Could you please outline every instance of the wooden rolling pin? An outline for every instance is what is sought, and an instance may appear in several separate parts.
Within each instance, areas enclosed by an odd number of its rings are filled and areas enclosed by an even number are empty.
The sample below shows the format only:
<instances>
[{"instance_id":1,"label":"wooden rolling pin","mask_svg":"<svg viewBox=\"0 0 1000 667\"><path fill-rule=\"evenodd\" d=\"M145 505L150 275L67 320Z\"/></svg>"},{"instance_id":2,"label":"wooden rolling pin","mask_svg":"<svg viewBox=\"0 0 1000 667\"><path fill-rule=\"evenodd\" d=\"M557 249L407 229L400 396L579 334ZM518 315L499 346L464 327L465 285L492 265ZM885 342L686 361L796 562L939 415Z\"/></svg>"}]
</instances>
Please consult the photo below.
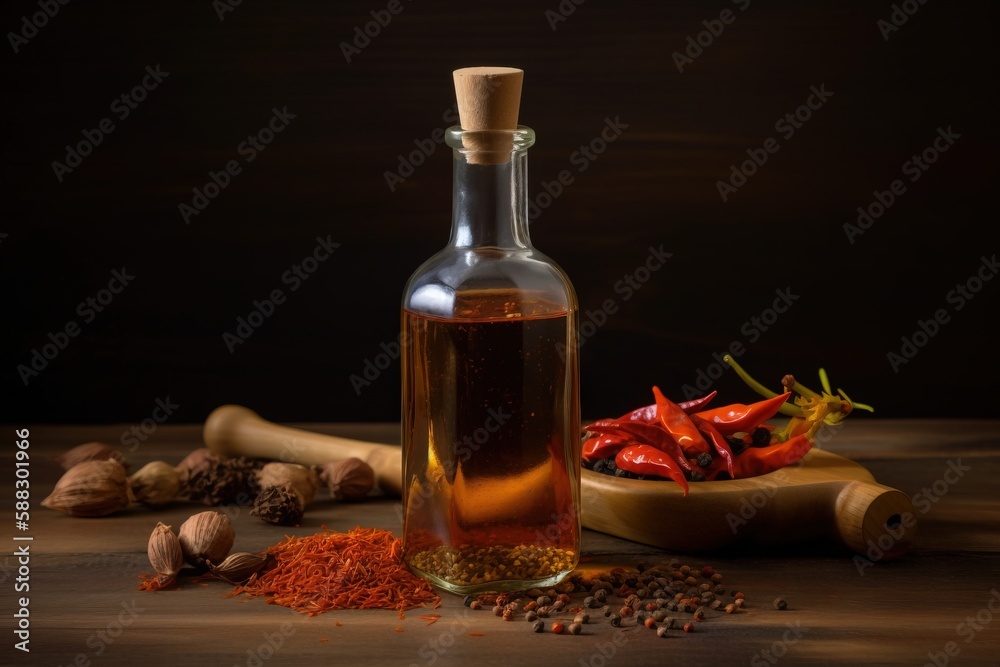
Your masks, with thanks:
<instances>
[{"instance_id":1,"label":"wooden rolling pin","mask_svg":"<svg viewBox=\"0 0 1000 667\"><path fill-rule=\"evenodd\" d=\"M746 479L693 483L686 498L676 484L663 481L624 479L583 470L581 519L584 527L650 545L681 551L716 550L740 542L772 546L831 537L872 561L898 558L909 550L916 530L915 512L910 498L898 490L876 483L872 475L857 463L825 451L812 450L799 465L790 466L768 474ZM354 456L366 461L374 469L379 487L389 495L402 496L401 448L317 433L273 424L243 406L225 405L210 414L204 425L205 445L219 454L277 460L313 465ZM524 497L513 489L512 499Z\"/></svg>"}]
</instances>

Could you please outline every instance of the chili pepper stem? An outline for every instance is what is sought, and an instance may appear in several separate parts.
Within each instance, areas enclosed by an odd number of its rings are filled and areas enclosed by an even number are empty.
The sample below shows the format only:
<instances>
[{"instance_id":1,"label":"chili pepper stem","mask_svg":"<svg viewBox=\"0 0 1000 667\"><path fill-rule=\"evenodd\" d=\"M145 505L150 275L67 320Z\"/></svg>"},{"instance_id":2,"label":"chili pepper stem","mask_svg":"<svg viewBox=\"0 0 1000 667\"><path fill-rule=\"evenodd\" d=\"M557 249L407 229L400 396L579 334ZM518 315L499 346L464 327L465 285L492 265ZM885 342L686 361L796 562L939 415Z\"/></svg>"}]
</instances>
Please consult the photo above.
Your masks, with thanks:
<instances>
[{"instance_id":1,"label":"chili pepper stem","mask_svg":"<svg viewBox=\"0 0 1000 667\"><path fill-rule=\"evenodd\" d=\"M822 387L825 392L832 395L834 393L831 387L828 376L824 368L820 367L818 372Z\"/></svg>"},{"instance_id":2,"label":"chili pepper stem","mask_svg":"<svg viewBox=\"0 0 1000 667\"><path fill-rule=\"evenodd\" d=\"M765 398L772 398L780 394L772 391L756 380L739 365L732 356L727 354L722 359L734 369L741 379L752 389ZM781 414L792 417L804 417L806 413L799 407L791 403L787 403L782 405L779 411Z\"/></svg>"},{"instance_id":3,"label":"chili pepper stem","mask_svg":"<svg viewBox=\"0 0 1000 667\"><path fill-rule=\"evenodd\" d=\"M837 388L837 394L839 395L849 403L853 409L861 409L870 412L874 413L874 408L869 405L853 401L846 393L843 389Z\"/></svg>"}]
</instances>

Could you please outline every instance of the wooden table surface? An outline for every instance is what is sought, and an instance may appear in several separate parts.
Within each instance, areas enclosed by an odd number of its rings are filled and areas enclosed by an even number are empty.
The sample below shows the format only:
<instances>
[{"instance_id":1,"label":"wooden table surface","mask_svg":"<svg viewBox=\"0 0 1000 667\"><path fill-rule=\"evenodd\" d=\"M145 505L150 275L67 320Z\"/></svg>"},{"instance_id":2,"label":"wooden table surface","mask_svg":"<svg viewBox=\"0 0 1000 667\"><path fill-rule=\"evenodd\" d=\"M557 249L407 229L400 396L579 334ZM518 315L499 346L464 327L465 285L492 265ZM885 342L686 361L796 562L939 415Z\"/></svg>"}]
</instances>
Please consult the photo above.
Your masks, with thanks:
<instances>
[{"instance_id":1,"label":"wooden table surface","mask_svg":"<svg viewBox=\"0 0 1000 667\"><path fill-rule=\"evenodd\" d=\"M678 559L693 566L711 564L724 575L726 585L746 593L746 610L732 615L713 613L690 634L674 631L665 640L641 627L613 629L602 616L579 636L533 635L525 621L506 623L488 611L469 611L458 597L444 594L438 622L428 625L414 610L401 622L393 611L340 611L309 618L259 599L226 598L232 587L217 581L153 593L137 591L140 574L151 571L146 554L147 537L158 520L176 527L204 506L181 502L156 510L135 506L116 516L92 519L72 518L39 506L62 472L49 457L92 439L116 444L127 426L30 426L31 516L27 532L15 531L13 513L5 512L7 543L0 575L5 633L0 664L79 665L278 665L337 664L420 665L529 664L574 665L716 664L787 665L1000 665L1000 455L1000 421L881 420L861 417L847 423L824 448L863 463L881 483L898 488L913 498L919 524L914 548L901 560L860 566L854 556L828 544L810 544L774 553L745 544L724 553L694 554L661 550L585 530L583 555L589 566L613 566ZM302 527L285 528L263 523L245 509L227 508L236 526L235 551L259 551L289 535L309 535L325 527L343 531L358 525L400 531L396 499L380 498L360 504L338 504L322 496L308 509ZM175 463L202 442L200 425L164 425L132 451L122 450L134 469L154 459ZM398 442L396 424L294 424L322 432L390 443ZM22 596L30 597L30 654L15 650L11 618ZM2 464L3 498L14 497L14 464L9 443ZM30 573L20 572L14 549L26 543L30 548ZM779 595L788 601L788 610L776 611L771 602ZM15 592L19 579L27 579L30 592ZM32 536L31 542L13 542L13 536Z\"/></svg>"}]
</instances>

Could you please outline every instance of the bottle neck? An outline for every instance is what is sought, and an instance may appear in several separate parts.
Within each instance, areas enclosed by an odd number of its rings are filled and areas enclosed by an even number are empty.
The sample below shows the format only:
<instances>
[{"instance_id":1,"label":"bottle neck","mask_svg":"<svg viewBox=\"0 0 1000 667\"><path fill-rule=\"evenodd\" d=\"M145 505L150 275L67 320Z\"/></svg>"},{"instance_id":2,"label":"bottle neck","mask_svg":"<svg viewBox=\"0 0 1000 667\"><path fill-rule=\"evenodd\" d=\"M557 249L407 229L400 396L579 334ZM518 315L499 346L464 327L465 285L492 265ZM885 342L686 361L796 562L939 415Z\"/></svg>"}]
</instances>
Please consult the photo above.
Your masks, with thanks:
<instances>
[{"instance_id":1,"label":"bottle neck","mask_svg":"<svg viewBox=\"0 0 1000 667\"><path fill-rule=\"evenodd\" d=\"M531 247L528 231L527 200L527 151L513 150L509 161L498 164L477 164L468 162L469 154L455 152L453 179L453 218L450 244L455 248L490 247L509 249L526 249Z\"/></svg>"}]
</instances>

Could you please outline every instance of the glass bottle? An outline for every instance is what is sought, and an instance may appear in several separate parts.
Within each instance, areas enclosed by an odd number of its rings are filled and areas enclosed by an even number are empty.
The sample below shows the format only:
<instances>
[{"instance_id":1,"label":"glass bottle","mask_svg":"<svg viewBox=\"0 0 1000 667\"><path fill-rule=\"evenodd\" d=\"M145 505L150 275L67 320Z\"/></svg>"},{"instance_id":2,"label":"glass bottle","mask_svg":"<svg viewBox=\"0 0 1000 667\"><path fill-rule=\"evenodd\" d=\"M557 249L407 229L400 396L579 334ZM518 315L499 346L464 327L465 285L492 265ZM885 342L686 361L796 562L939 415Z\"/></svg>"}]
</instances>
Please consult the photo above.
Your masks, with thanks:
<instances>
[{"instance_id":1,"label":"glass bottle","mask_svg":"<svg viewBox=\"0 0 1000 667\"><path fill-rule=\"evenodd\" d=\"M508 591L555 585L577 566L581 539L579 515L580 462L579 370L577 348L578 306L574 289L562 269L532 246L528 233L527 196L527 150L534 142L534 131L519 124L516 129L479 131L450 127L445 138L454 155L452 231L448 245L418 268L407 283L402 302L403 555L411 569L442 588L458 594ZM500 160L484 158L482 147L506 146Z\"/></svg>"}]
</instances>

